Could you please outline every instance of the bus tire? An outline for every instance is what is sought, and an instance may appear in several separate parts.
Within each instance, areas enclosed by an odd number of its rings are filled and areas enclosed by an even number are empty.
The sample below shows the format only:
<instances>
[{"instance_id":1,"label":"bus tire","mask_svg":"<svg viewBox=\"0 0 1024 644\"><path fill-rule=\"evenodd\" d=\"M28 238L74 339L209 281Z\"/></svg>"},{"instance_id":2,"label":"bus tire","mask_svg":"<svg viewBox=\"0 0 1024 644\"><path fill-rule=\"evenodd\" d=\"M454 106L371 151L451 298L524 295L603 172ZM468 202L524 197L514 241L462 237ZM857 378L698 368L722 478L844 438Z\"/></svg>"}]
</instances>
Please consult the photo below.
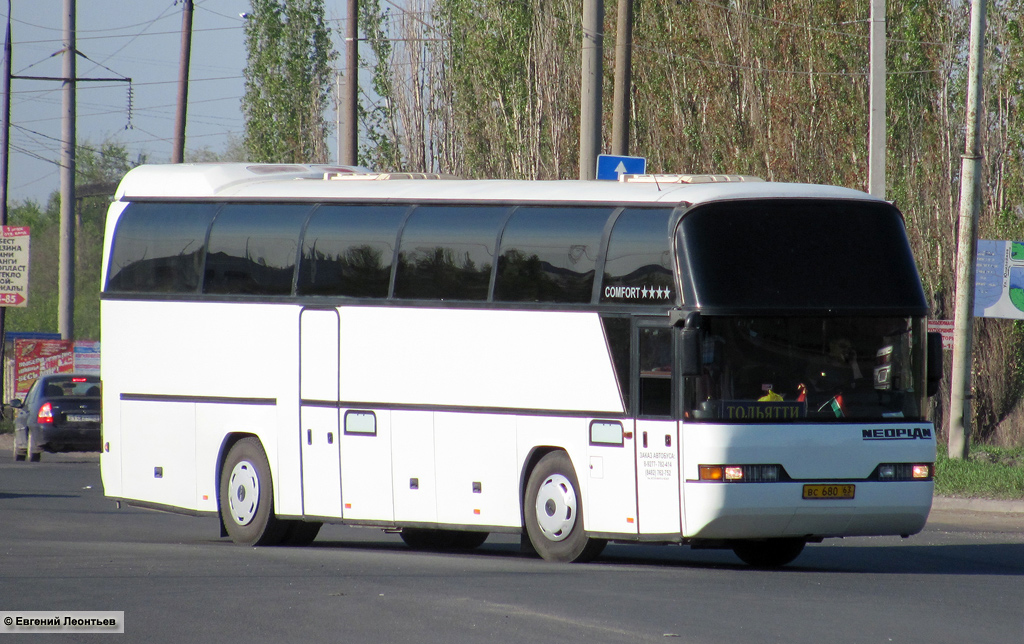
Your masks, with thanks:
<instances>
[{"instance_id":1,"label":"bus tire","mask_svg":"<svg viewBox=\"0 0 1024 644\"><path fill-rule=\"evenodd\" d=\"M775 539L740 541L733 544L733 551L741 560L751 566L761 568L777 568L785 565L796 559L802 552L806 544L804 540L796 538L779 538Z\"/></svg>"},{"instance_id":2,"label":"bus tire","mask_svg":"<svg viewBox=\"0 0 1024 644\"><path fill-rule=\"evenodd\" d=\"M227 533L236 544L248 546L274 545L281 542L286 535L288 525L275 516L273 504L273 487L268 459L258 439L254 437L244 437L231 447L225 460L221 474L220 489L220 514Z\"/></svg>"},{"instance_id":3,"label":"bus tire","mask_svg":"<svg viewBox=\"0 0 1024 644\"><path fill-rule=\"evenodd\" d=\"M530 475L526 488L523 505L526 530L532 545L539 555L546 560L561 562L585 562L596 558L606 546L606 540L588 538L583 525L582 501L579 491L579 485L571 460L565 452L558 450L549 453L540 459Z\"/></svg>"},{"instance_id":4,"label":"bus tire","mask_svg":"<svg viewBox=\"0 0 1024 644\"><path fill-rule=\"evenodd\" d=\"M403 528L400 536L407 546L415 550L448 551L472 550L483 544L489 536L488 532L462 531L435 529Z\"/></svg>"}]
</instances>

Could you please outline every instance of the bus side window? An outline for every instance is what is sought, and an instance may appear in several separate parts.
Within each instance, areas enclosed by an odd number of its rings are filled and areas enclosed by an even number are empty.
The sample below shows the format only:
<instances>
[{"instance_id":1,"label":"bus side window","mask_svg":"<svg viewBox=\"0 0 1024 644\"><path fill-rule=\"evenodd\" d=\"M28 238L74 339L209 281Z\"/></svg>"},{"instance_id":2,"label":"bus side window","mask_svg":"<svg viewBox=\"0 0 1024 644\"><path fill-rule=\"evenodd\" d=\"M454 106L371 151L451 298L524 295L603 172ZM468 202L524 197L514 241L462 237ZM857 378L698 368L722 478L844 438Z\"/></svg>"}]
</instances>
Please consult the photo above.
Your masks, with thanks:
<instances>
[{"instance_id":1,"label":"bus side window","mask_svg":"<svg viewBox=\"0 0 1024 644\"><path fill-rule=\"evenodd\" d=\"M312 206L307 204L230 204L222 209L215 219L211 230L206 260L203 292L213 294L291 295L300 232Z\"/></svg>"},{"instance_id":2,"label":"bus side window","mask_svg":"<svg viewBox=\"0 0 1024 644\"><path fill-rule=\"evenodd\" d=\"M600 298L601 303L628 303L644 305L669 303L676 301L672 262L672 255L668 225L673 210L663 208L653 209L627 208L618 216L610 236Z\"/></svg>"},{"instance_id":3,"label":"bus side window","mask_svg":"<svg viewBox=\"0 0 1024 644\"><path fill-rule=\"evenodd\" d=\"M508 302L535 302L590 303L592 296L598 251L600 246L604 227L613 210L608 207L587 207L565 206L554 207L524 206L516 210L507 223L503 231L497 265L494 300Z\"/></svg>"},{"instance_id":4,"label":"bus side window","mask_svg":"<svg viewBox=\"0 0 1024 644\"><path fill-rule=\"evenodd\" d=\"M364 298L386 298L388 294L395 243L401 222L409 206L381 205L368 204L364 205L324 205L314 212L304 233L296 291L298 295L341 296Z\"/></svg>"},{"instance_id":5,"label":"bus side window","mask_svg":"<svg viewBox=\"0 0 1024 644\"><path fill-rule=\"evenodd\" d=\"M395 281L394 298L406 299L445 300L487 300L494 254L494 247L499 229L509 209L505 206L419 206L413 211L402 232Z\"/></svg>"},{"instance_id":6,"label":"bus side window","mask_svg":"<svg viewBox=\"0 0 1024 644\"><path fill-rule=\"evenodd\" d=\"M113 249L109 264L106 292L129 293L195 293L199 287L205 239L208 228L219 205L210 203L142 203L129 204L118 221L113 240Z\"/></svg>"},{"instance_id":7,"label":"bus side window","mask_svg":"<svg viewBox=\"0 0 1024 644\"><path fill-rule=\"evenodd\" d=\"M639 333L639 416L671 416L672 380L672 330L667 328L640 328Z\"/></svg>"}]
</instances>

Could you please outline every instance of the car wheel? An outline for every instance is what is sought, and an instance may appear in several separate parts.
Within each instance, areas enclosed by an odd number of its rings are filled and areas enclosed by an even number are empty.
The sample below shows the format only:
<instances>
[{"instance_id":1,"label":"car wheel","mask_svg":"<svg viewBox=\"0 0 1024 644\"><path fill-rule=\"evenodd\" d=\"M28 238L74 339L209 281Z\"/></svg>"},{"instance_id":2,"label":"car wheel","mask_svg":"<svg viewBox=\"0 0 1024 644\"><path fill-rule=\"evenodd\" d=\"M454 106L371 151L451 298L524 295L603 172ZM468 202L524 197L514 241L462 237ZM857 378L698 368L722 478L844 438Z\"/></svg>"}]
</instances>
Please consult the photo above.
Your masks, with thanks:
<instances>
[{"instance_id":1,"label":"car wheel","mask_svg":"<svg viewBox=\"0 0 1024 644\"><path fill-rule=\"evenodd\" d=\"M13 455L15 461L25 461L25 448L23 447L19 449L17 445L17 432L15 431L11 441L11 452Z\"/></svg>"},{"instance_id":2,"label":"car wheel","mask_svg":"<svg viewBox=\"0 0 1024 644\"><path fill-rule=\"evenodd\" d=\"M273 504L273 487L268 459L258 439L254 437L246 437L235 443L229 451L221 473L219 506L222 520L228 535L239 545L253 546L276 545L287 536L288 524L275 516Z\"/></svg>"},{"instance_id":3,"label":"car wheel","mask_svg":"<svg viewBox=\"0 0 1024 644\"><path fill-rule=\"evenodd\" d=\"M30 462L40 462L41 458L41 453L40 448L36 445L33 432L28 428L26 431L27 438L26 453L27 457Z\"/></svg>"},{"instance_id":4,"label":"car wheel","mask_svg":"<svg viewBox=\"0 0 1024 644\"><path fill-rule=\"evenodd\" d=\"M606 540L589 538L584 530L582 510L583 506L575 471L567 454L563 451L554 451L542 457L530 475L523 504L526 529L531 543L539 555L546 560L562 562L585 562L596 558L606 546Z\"/></svg>"}]
</instances>

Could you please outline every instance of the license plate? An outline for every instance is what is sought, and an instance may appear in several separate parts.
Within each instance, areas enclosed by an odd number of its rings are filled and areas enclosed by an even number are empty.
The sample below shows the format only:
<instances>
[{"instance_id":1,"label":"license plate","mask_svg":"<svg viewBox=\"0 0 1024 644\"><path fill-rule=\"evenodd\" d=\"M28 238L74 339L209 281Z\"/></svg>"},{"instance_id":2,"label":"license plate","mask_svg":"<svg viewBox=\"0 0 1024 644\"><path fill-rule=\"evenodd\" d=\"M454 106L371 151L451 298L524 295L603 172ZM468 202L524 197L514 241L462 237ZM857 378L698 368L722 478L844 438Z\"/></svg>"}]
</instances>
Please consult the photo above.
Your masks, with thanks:
<instances>
[{"instance_id":1,"label":"license plate","mask_svg":"<svg viewBox=\"0 0 1024 644\"><path fill-rule=\"evenodd\" d=\"M803 486L803 499L821 499L825 500L832 499L853 499L855 494L855 484L809 484Z\"/></svg>"},{"instance_id":2,"label":"license plate","mask_svg":"<svg viewBox=\"0 0 1024 644\"><path fill-rule=\"evenodd\" d=\"M101 418L97 415L81 414L67 414L65 419L69 422L99 422Z\"/></svg>"}]
</instances>

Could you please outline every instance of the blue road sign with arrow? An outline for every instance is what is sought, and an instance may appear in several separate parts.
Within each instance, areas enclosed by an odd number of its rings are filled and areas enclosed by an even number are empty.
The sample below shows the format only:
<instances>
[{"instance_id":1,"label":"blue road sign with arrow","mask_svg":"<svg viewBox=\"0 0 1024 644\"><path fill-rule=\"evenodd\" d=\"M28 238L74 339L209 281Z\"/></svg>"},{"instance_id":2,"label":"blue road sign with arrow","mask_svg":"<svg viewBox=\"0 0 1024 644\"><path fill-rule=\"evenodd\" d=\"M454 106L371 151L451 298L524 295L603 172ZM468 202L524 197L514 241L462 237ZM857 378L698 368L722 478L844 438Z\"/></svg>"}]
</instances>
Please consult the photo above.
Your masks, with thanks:
<instances>
[{"instance_id":1,"label":"blue road sign with arrow","mask_svg":"<svg viewBox=\"0 0 1024 644\"><path fill-rule=\"evenodd\" d=\"M617 181L622 174L644 174L646 170L646 158L625 156L607 155L602 155L597 156L597 164L596 179L601 180L610 180Z\"/></svg>"}]
</instances>

